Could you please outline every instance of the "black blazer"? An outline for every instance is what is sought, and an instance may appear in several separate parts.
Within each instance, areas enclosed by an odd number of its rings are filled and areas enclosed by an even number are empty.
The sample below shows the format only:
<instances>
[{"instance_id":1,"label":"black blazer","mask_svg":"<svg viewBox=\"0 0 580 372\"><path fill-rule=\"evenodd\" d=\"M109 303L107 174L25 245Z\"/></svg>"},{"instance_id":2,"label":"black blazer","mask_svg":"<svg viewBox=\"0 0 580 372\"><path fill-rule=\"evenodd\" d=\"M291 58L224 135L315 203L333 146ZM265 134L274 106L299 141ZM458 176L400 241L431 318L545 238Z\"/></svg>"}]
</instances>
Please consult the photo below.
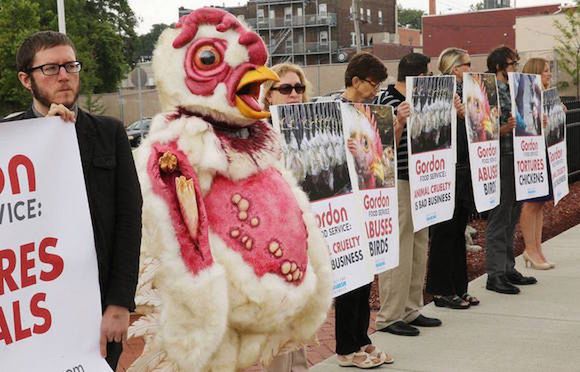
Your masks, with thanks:
<instances>
[{"instance_id":1,"label":"black blazer","mask_svg":"<svg viewBox=\"0 0 580 372\"><path fill-rule=\"evenodd\" d=\"M102 310L111 304L125 307L131 311L135 309L134 299L138 277L141 234L141 220L142 198L131 150L123 124L118 120L108 117L91 115L79 109L75 125L82 164L92 223L98 263ZM30 109L26 112L4 121L14 121L35 118L34 112Z\"/></svg>"}]
</instances>

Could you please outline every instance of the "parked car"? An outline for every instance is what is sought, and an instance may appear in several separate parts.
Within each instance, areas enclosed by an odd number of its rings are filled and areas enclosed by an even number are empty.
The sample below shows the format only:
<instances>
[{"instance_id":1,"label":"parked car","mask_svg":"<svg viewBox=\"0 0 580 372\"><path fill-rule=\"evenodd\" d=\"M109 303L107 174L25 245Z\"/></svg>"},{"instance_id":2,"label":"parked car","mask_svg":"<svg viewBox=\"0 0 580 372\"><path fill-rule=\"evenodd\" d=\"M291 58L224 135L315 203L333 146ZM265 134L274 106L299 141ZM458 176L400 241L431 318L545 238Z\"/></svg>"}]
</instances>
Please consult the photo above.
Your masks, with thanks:
<instances>
[{"instance_id":1,"label":"parked car","mask_svg":"<svg viewBox=\"0 0 580 372\"><path fill-rule=\"evenodd\" d=\"M136 147L140 144L142 139L146 137L149 131L152 119L150 118L143 118L142 120L138 120L131 124L126 128L127 135L130 143L132 147Z\"/></svg>"}]
</instances>

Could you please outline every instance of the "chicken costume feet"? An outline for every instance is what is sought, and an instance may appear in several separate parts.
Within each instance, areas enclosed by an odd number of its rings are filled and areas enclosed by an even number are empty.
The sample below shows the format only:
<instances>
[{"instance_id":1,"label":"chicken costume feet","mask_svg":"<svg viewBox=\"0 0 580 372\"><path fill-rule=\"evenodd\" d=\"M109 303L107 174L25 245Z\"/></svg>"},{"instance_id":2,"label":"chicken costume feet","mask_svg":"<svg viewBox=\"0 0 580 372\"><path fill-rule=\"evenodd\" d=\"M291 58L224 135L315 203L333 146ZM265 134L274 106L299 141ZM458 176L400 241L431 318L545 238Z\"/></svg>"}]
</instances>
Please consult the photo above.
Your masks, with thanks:
<instances>
[{"instance_id":1,"label":"chicken costume feet","mask_svg":"<svg viewBox=\"0 0 580 372\"><path fill-rule=\"evenodd\" d=\"M220 9L203 8L183 17L175 28L166 30L161 36L154 54L153 64L164 112L154 118L149 136L136 152L135 157L144 197L143 238L140 279L136 301L143 317L131 326L130 336L143 336L146 344L143 355L130 367L129 371L235 371L260 363L267 365L276 354L299 347L314 339L316 331L324 321L331 302L331 273L326 245L310 210L308 199L289 172L283 166L278 136L263 119L268 115L257 102L260 84L277 76L264 66L267 59L266 49L261 39L230 14Z\"/></svg>"}]
</instances>

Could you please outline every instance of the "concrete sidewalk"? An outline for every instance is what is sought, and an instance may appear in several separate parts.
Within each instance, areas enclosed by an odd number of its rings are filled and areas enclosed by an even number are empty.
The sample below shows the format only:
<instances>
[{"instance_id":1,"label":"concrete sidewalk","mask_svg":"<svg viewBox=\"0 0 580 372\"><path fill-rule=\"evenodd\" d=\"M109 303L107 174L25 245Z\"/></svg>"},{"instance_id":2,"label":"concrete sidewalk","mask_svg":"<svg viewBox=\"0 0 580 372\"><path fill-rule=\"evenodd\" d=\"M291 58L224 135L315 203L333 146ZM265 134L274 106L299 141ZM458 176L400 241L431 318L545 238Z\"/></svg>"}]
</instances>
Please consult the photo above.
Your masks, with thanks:
<instances>
[{"instance_id":1,"label":"concrete sidewalk","mask_svg":"<svg viewBox=\"0 0 580 372\"><path fill-rule=\"evenodd\" d=\"M469 292L481 300L481 304L466 310L452 310L445 308L436 308L432 303L425 307L423 314L440 318L444 326L436 328L421 328L421 335L417 337L396 336L378 331L371 336L373 343L394 356L396 362L391 366L384 365L374 370L442 372L459 371L532 372L549 371L580 372L580 224L543 244L544 251L551 261L556 263L556 269L545 271L538 271L524 268L522 257L517 257L517 268L525 275L534 275L540 283L530 286L520 286L520 295L502 295L485 289L486 275L470 282ZM311 371L346 371L357 369L338 367L336 355L312 367Z\"/></svg>"}]
</instances>

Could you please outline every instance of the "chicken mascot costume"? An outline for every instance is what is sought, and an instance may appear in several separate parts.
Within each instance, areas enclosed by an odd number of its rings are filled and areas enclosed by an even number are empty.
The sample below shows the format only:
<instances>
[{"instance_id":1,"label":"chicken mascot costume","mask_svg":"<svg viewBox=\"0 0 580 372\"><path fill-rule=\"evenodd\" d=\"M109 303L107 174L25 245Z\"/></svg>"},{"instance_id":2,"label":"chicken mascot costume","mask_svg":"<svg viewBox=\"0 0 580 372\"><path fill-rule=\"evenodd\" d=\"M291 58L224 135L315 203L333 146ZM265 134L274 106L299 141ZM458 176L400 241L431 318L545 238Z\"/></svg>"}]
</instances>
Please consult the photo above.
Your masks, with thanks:
<instances>
[{"instance_id":1,"label":"chicken mascot costume","mask_svg":"<svg viewBox=\"0 0 580 372\"><path fill-rule=\"evenodd\" d=\"M264 119L269 116L258 102L260 85L267 80L278 80L277 75L264 66L267 61L266 47L260 37L232 15L218 8L201 8L182 18L176 26L162 32L154 53L153 67L164 113L154 117L150 133L136 152L135 157L144 198L143 219L143 241L139 284L136 301L142 317L130 328L130 337L145 337L144 354L131 365L130 371L235 371L260 363L266 366L276 354L297 348L314 339L316 331L324 321L331 302L331 273L326 245L310 210L308 199L282 163L278 136Z\"/></svg>"}]
</instances>

